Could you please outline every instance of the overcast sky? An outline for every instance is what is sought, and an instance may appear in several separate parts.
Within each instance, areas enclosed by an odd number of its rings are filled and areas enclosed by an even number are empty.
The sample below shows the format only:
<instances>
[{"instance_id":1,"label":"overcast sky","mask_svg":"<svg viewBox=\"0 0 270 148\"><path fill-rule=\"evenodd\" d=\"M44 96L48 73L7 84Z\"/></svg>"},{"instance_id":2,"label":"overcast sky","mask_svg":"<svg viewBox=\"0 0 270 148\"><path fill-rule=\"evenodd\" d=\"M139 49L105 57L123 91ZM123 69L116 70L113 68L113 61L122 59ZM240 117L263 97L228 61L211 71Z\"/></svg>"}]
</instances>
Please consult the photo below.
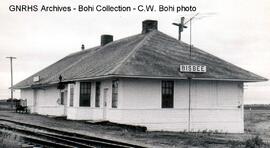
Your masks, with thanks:
<instances>
[{"instance_id":1,"label":"overcast sky","mask_svg":"<svg viewBox=\"0 0 270 148\"><path fill-rule=\"evenodd\" d=\"M0 1L0 98L6 98L10 96L8 88L10 85L10 69L9 60L4 57L13 56L18 57L14 62L14 83L18 82L73 52L79 51L81 44L85 44L86 48L92 47L100 44L100 34L112 34L117 39L140 33L141 31L141 22L146 19L155 19L159 21L159 30L167 34L177 38L177 28L170 23L175 22L179 22L181 16L189 17L196 13L215 13L213 15L194 21L192 29L193 45L243 68L270 79L270 0L264 0L178 0L172 1L150 0L146 1L138 0L125 0L119 1L105 0L101 1L97 0L56 0L30 0L24 1L20 0ZM85 5L116 5L121 4L136 7L141 4L168 5L172 5L179 6L183 5L187 6L191 5L196 6L197 12L180 13L172 12L106 12L108 13L95 12L9 12L9 6L13 4L51 5L69 6L76 7L80 4ZM245 103L270 103L270 82L262 82L258 83L247 83L245 86ZM183 32L183 41L189 43L189 28ZM19 91L16 91L15 97L19 98Z\"/></svg>"}]
</instances>

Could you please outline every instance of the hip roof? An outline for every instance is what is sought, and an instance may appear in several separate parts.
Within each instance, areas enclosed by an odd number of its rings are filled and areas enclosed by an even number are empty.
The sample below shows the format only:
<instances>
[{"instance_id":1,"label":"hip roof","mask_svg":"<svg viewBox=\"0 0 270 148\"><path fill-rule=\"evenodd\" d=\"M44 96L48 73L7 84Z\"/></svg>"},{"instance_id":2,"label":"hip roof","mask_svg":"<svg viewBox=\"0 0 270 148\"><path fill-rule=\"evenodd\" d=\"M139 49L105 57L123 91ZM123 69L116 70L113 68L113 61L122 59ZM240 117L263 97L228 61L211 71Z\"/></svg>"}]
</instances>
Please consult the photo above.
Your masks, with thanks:
<instances>
[{"instance_id":1,"label":"hip roof","mask_svg":"<svg viewBox=\"0 0 270 148\"><path fill-rule=\"evenodd\" d=\"M266 81L267 79L243 69L217 57L195 47L192 47L190 58L190 45L177 40L157 30L154 30L148 33L140 34L118 40L107 44L71 54L20 82L16 84L13 88L25 88L30 87L33 85L44 85L58 83L59 81L59 76L61 75L64 81L85 80L89 79L113 77L151 78L185 79L189 78L201 80L216 80L239 81L248 82L255 81ZM203 65L207 66L207 71L204 73L185 73L179 72L179 65L191 65ZM40 76L40 81L36 82L32 82L35 76Z\"/></svg>"}]
</instances>

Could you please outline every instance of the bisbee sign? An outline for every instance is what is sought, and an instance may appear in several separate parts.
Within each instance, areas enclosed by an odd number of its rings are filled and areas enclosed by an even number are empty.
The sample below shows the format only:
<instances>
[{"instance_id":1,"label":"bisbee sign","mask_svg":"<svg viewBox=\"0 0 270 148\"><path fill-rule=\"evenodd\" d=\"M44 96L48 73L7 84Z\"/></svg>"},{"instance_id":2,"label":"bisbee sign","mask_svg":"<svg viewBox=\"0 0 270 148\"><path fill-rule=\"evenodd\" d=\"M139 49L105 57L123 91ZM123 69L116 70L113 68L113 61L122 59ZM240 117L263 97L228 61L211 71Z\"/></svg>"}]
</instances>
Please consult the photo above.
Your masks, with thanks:
<instances>
[{"instance_id":1,"label":"bisbee sign","mask_svg":"<svg viewBox=\"0 0 270 148\"><path fill-rule=\"evenodd\" d=\"M40 81L40 76L37 76L33 77L33 82L37 82Z\"/></svg>"},{"instance_id":2,"label":"bisbee sign","mask_svg":"<svg viewBox=\"0 0 270 148\"><path fill-rule=\"evenodd\" d=\"M207 71L207 67L203 65L180 65L180 72L192 72L201 73L205 73Z\"/></svg>"}]
</instances>

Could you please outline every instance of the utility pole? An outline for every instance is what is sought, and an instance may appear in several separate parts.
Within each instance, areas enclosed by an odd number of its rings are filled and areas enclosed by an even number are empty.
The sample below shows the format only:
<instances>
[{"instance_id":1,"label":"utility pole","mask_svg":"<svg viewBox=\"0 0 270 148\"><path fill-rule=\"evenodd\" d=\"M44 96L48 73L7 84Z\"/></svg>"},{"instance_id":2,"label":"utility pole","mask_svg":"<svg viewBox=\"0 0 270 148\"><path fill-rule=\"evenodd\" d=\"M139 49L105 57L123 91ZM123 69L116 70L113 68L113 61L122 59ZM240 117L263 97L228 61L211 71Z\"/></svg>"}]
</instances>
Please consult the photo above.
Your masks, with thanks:
<instances>
[{"instance_id":1,"label":"utility pole","mask_svg":"<svg viewBox=\"0 0 270 148\"><path fill-rule=\"evenodd\" d=\"M190 33L189 40L189 64L192 65L192 20L196 19L200 19L207 16L215 14L216 13L211 13L205 14L200 17L196 17L200 14L198 13L195 14L195 15L190 18L190 19L185 22L184 21L185 18L183 17L181 17L181 23L177 24L178 23L173 23L173 25L175 25L179 27L179 34L178 39L181 40L181 32L183 32L183 29L188 27L186 25L188 22L189 24L190 30L189 35ZM192 104L192 93L191 88L192 90L192 84L193 78L191 73L189 73L186 75L188 82L188 114L188 131L190 132L192 128L191 125L192 120L191 122Z\"/></svg>"},{"instance_id":2,"label":"utility pole","mask_svg":"<svg viewBox=\"0 0 270 148\"><path fill-rule=\"evenodd\" d=\"M181 23L172 23L173 25L178 26L179 30L178 31L179 35L178 36L178 40L181 40L181 32L183 32L183 29L188 27L184 25L184 22L185 18L183 17L181 17Z\"/></svg>"},{"instance_id":3,"label":"utility pole","mask_svg":"<svg viewBox=\"0 0 270 148\"><path fill-rule=\"evenodd\" d=\"M188 130L190 133L191 129L191 112L192 108L191 104L192 102L191 98L192 99L191 97L192 77L188 76L188 83L189 85L188 89L189 99L188 114ZM190 23L190 36L189 40L190 44L189 49L189 63L192 64L191 62L191 58L192 42L192 20L200 13L197 13L186 22L185 21L184 25L188 23Z\"/></svg>"},{"instance_id":4,"label":"utility pole","mask_svg":"<svg viewBox=\"0 0 270 148\"><path fill-rule=\"evenodd\" d=\"M13 59L16 59L16 57L11 57L13 56L9 57L5 57L10 59L11 76L11 88L10 86L11 94L11 100L13 100Z\"/></svg>"}]
</instances>

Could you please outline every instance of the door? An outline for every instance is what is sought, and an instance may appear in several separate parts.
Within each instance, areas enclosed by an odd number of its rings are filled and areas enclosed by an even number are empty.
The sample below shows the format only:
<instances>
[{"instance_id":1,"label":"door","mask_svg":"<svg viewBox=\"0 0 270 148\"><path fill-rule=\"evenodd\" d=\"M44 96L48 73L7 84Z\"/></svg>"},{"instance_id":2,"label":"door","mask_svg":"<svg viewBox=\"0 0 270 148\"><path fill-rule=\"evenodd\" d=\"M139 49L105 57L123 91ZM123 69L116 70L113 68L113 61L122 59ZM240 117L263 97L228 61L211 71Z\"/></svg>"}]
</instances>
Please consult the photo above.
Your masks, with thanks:
<instances>
[{"instance_id":1,"label":"door","mask_svg":"<svg viewBox=\"0 0 270 148\"><path fill-rule=\"evenodd\" d=\"M33 89L33 105L32 112L35 113L37 112L37 89Z\"/></svg>"},{"instance_id":2,"label":"door","mask_svg":"<svg viewBox=\"0 0 270 148\"><path fill-rule=\"evenodd\" d=\"M63 105L63 110L64 108L63 112L64 110L63 115L66 116L67 114L67 90L61 90L60 93L60 105Z\"/></svg>"},{"instance_id":3,"label":"door","mask_svg":"<svg viewBox=\"0 0 270 148\"><path fill-rule=\"evenodd\" d=\"M106 120L107 119L106 115L107 117L108 102L107 104L108 96L108 88L105 88L103 92L103 120Z\"/></svg>"},{"instance_id":4,"label":"door","mask_svg":"<svg viewBox=\"0 0 270 148\"><path fill-rule=\"evenodd\" d=\"M67 114L67 90L65 90L64 93L64 99L63 97L64 101L63 99L64 109L64 116L68 115Z\"/></svg>"}]
</instances>

